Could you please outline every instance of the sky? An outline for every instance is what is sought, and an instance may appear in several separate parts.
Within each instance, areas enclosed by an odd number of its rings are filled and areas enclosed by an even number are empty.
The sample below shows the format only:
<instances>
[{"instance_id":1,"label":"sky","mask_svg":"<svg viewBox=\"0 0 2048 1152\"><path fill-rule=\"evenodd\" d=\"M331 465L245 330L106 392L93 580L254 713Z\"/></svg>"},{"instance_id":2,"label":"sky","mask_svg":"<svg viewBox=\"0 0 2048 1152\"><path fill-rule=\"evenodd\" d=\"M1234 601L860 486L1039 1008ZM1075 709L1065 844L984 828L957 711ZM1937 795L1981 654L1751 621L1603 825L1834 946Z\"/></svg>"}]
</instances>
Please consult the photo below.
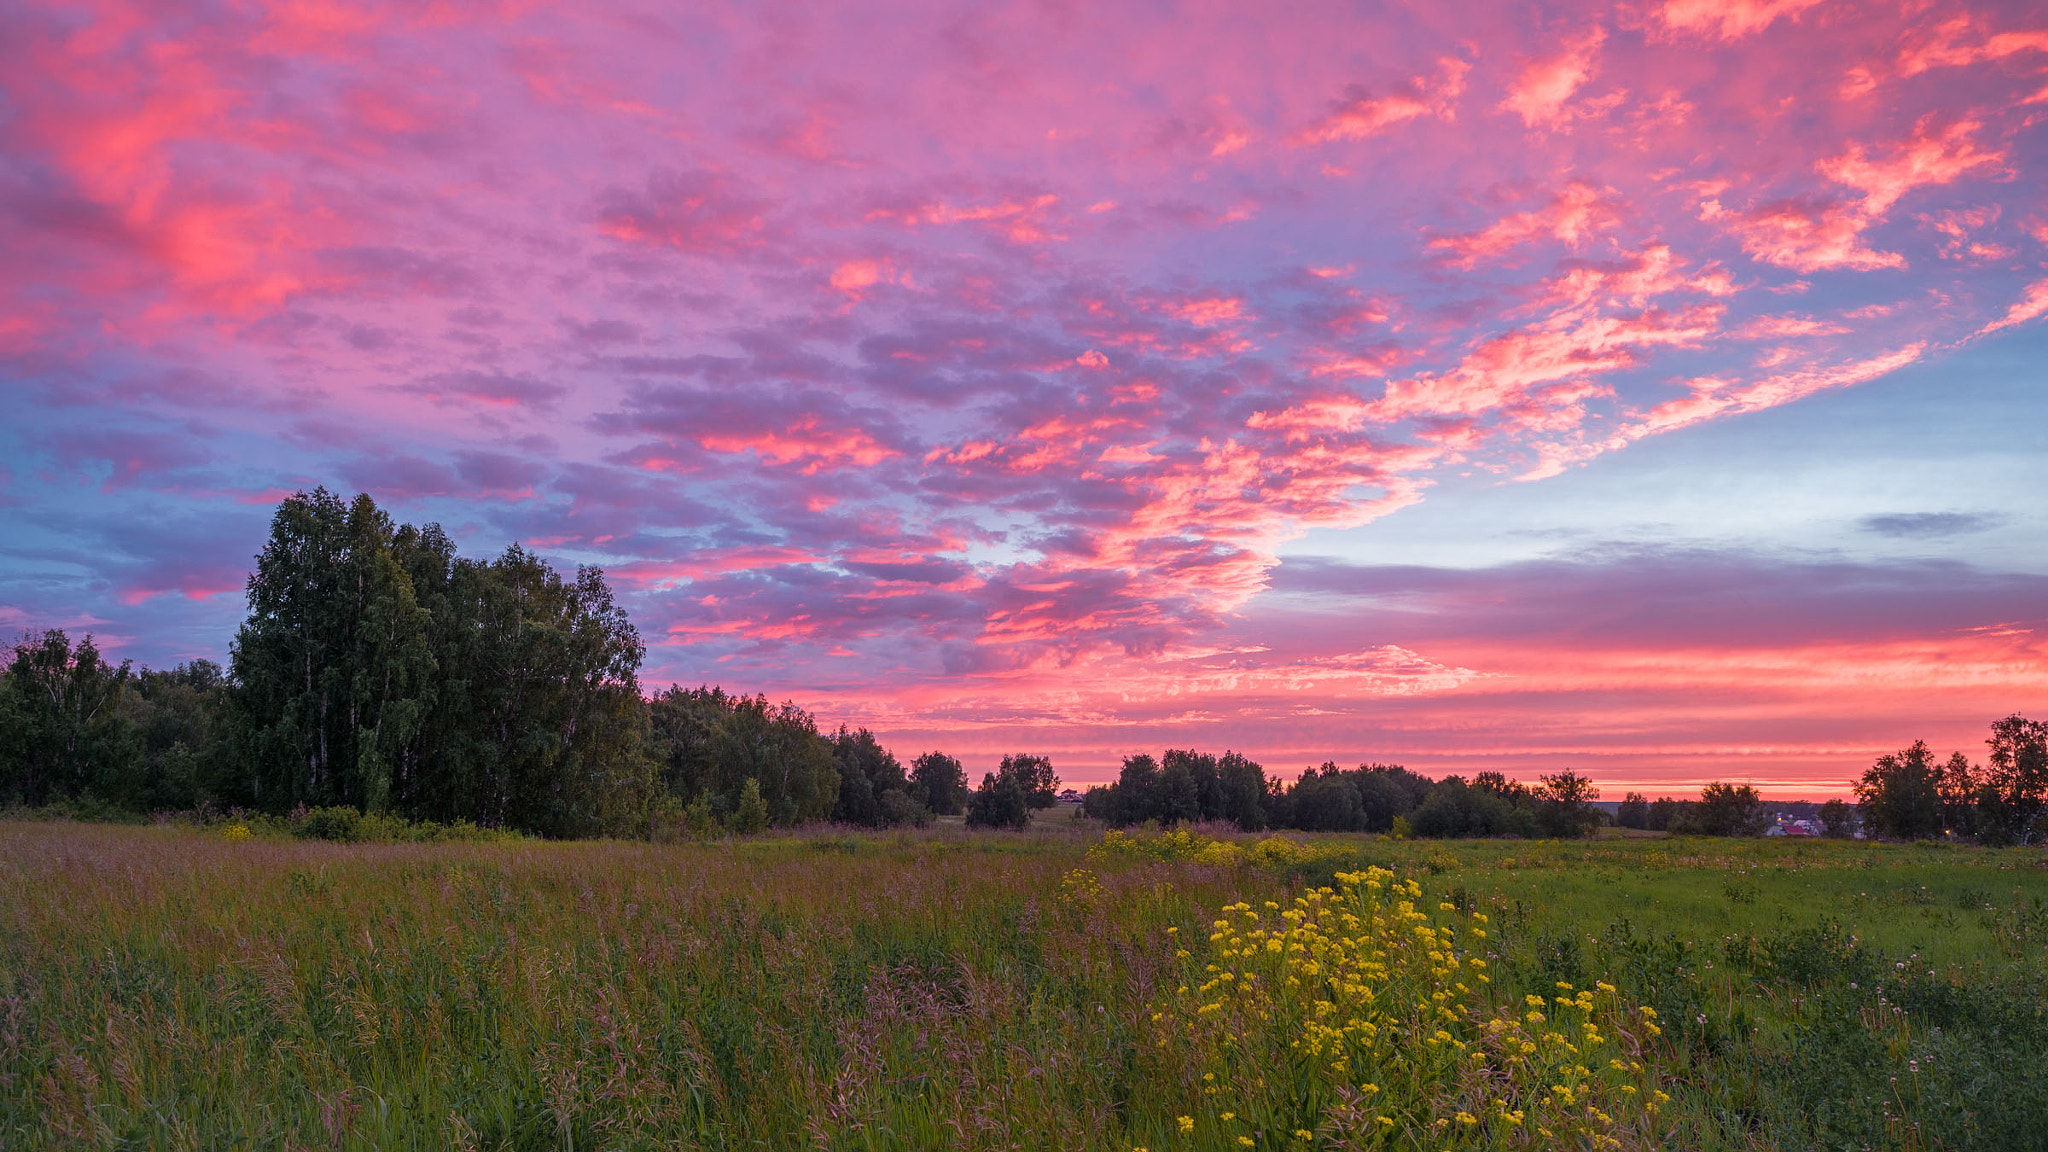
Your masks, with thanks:
<instances>
[{"instance_id":1,"label":"sky","mask_svg":"<svg viewBox=\"0 0 2048 1152\"><path fill-rule=\"evenodd\" d=\"M1979 758L1992 719L2048 712L2048 200L2048 19L2036 5L1778 0L1435 4L419 3L3 2L0 108L0 629L65 627L145 665L225 657L276 501L313 486L371 494L400 521L442 523L470 556L522 543L562 567L601 565L648 643L642 680L767 693L878 734L901 755L951 750L977 774L1007 750L1046 753L1069 782L1111 779L1121 756L1171 747L1245 751L1282 777L1326 760L1524 777L1572 766L1617 796L1744 780L1780 796L1833 796L1876 755L1918 739Z\"/></svg>"}]
</instances>

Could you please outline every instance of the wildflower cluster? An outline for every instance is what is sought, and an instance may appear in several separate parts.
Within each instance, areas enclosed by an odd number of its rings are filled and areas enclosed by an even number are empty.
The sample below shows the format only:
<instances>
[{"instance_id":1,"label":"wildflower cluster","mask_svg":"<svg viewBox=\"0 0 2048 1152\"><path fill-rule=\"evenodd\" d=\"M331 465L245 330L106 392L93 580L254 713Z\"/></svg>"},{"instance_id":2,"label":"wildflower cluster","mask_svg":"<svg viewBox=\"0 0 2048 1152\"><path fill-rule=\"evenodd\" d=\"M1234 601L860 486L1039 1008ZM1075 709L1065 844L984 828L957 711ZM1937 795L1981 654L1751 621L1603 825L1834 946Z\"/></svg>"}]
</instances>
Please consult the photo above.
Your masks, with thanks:
<instances>
[{"instance_id":1,"label":"wildflower cluster","mask_svg":"<svg viewBox=\"0 0 2048 1152\"><path fill-rule=\"evenodd\" d=\"M252 838L252 831L246 823L236 822L223 826L220 833L223 839L232 842L244 841Z\"/></svg>"},{"instance_id":2,"label":"wildflower cluster","mask_svg":"<svg viewBox=\"0 0 2048 1152\"><path fill-rule=\"evenodd\" d=\"M1092 903L1100 899L1104 891L1103 887L1095 873L1086 869L1074 869L1063 874L1059 886L1059 896L1064 901L1079 901Z\"/></svg>"},{"instance_id":3,"label":"wildflower cluster","mask_svg":"<svg viewBox=\"0 0 2048 1152\"><path fill-rule=\"evenodd\" d=\"M1641 1059L1640 1037L1657 1029L1649 1008L1628 1010L1610 984L1582 990L1565 984L1512 1001L1494 989L1483 955L1488 918L1441 904L1424 911L1421 887L1382 868L1337 875L1338 887L1313 889L1284 909L1274 901L1228 905L1214 922L1206 946L1176 950L1189 977L1154 1017L1160 1050L1183 1068L1206 1107L1181 1128L1220 1146L1409 1146L1420 1138L1428 1147L1617 1149L1657 1147L1664 1131L1659 1112L1667 1099Z\"/></svg>"}]
</instances>

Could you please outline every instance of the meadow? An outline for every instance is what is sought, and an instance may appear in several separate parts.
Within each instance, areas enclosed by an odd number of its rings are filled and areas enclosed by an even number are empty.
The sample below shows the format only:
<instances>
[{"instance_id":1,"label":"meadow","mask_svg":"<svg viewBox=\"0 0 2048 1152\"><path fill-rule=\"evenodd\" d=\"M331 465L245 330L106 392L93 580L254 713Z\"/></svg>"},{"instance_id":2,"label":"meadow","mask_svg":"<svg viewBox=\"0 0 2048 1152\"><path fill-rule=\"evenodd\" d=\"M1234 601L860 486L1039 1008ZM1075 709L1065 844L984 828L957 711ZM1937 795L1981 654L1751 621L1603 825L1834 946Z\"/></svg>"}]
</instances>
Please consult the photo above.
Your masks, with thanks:
<instances>
[{"instance_id":1,"label":"meadow","mask_svg":"<svg viewBox=\"0 0 2048 1152\"><path fill-rule=\"evenodd\" d=\"M1613 838L1582 842L1416 842L1333 835L1109 834L1059 816L1022 833L814 831L666 845L617 841L335 844L188 828L0 822L0 1145L10 1148L1065 1148L1114 1150L1285 1148L2048 1148L2048 861L2039 850L1772 840Z\"/></svg>"}]
</instances>

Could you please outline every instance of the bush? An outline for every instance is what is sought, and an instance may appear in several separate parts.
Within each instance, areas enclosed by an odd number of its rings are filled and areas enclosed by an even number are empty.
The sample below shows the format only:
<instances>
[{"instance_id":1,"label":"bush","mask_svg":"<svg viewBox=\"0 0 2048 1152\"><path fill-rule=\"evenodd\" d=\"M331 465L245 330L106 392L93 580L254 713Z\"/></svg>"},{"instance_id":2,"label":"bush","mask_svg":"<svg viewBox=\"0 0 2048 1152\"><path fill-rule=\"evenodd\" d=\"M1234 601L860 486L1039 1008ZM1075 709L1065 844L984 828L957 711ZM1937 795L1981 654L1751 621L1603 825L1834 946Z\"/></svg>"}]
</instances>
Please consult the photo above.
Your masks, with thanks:
<instances>
[{"instance_id":1,"label":"bush","mask_svg":"<svg viewBox=\"0 0 2048 1152\"><path fill-rule=\"evenodd\" d=\"M965 824L970 828L995 828L1021 831L1029 825L1029 796L1023 784L1014 773L986 773L980 786L968 801Z\"/></svg>"},{"instance_id":2,"label":"bush","mask_svg":"<svg viewBox=\"0 0 2048 1152\"><path fill-rule=\"evenodd\" d=\"M891 789L881 793L879 805L884 823L890 826L908 825L920 828L928 826L932 820L932 813L903 790Z\"/></svg>"},{"instance_id":3,"label":"bush","mask_svg":"<svg viewBox=\"0 0 2048 1152\"><path fill-rule=\"evenodd\" d=\"M721 828L708 794L701 793L682 810L681 824L687 835L699 838L707 838L716 834Z\"/></svg>"},{"instance_id":4,"label":"bush","mask_svg":"<svg viewBox=\"0 0 2048 1152\"><path fill-rule=\"evenodd\" d=\"M347 843L353 843L363 839L363 814L354 809L343 805L310 809L293 826L293 833L303 839L313 839Z\"/></svg>"}]
</instances>

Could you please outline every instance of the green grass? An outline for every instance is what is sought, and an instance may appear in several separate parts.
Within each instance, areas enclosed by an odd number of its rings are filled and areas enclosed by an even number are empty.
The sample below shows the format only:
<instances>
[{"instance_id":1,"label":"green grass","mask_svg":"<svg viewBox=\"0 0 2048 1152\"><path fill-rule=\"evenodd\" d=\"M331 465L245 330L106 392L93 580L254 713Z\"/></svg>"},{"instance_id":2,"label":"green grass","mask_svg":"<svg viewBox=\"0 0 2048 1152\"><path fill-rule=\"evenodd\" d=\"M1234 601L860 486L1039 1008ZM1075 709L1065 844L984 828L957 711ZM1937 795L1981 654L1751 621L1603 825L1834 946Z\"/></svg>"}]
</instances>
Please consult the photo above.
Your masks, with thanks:
<instances>
[{"instance_id":1,"label":"green grass","mask_svg":"<svg viewBox=\"0 0 2048 1152\"><path fill-rule=\"evenodd\" d=\"M1107 851L1061 813L1024 834L818 832L706 844L544 843L330 844L166 828L0 823L0 1147L182 1148L1223 1148L1195 1067L1160 1045L1158 1015L1201 965L1208 924L1225 904L1279 900L1343 871L1377 863L1421 882L1427 900L1487 914L1495 996L1607 979L1666 1026L1641 1055L1670 1094L1668 1148L2048 1148L2048 874L2040 852L1808 842L1612 839L1583 844L1397 842L1304 836L1310 851L1217 864L1169 852ZM1386 1148L1438 1148L1449 1138L1418 1122L1387 1134ZM1289 1134L1257 1132L1259 1146L1304 1147ZM1502 1146L1506 1136L1475 1128L1466 1142ZM1093 874L1100 893L1068 884L1077 869ZM1178 959L1171 927L1196 953Z\"/></svg>"}]
</instances>

